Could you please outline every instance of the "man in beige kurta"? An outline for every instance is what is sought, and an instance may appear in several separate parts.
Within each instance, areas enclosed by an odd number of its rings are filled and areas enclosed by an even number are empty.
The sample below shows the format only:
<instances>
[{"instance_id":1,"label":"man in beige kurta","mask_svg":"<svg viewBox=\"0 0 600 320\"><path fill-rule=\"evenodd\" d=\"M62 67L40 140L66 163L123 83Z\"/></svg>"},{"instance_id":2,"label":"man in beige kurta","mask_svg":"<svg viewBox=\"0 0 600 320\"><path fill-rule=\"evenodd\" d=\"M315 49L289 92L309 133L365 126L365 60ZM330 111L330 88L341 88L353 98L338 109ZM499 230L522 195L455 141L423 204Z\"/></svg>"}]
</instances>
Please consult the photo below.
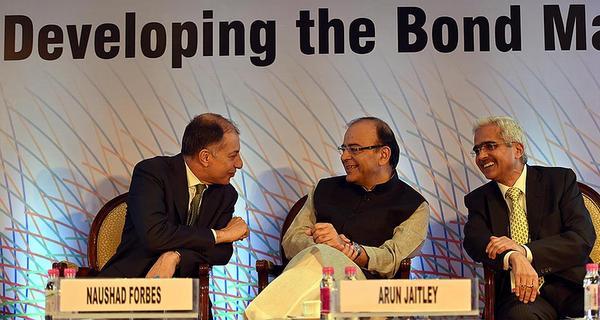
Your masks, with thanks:
<instances>
[{"instance_id":1,"label":"man in beige kurta","mask_svg":"<svg viewBox=\"0 0 600 320\"><path fill-rule=\"evenodd\" d=\"M250 319L275 319L301 315L303 301L318 300L322 266L334 266L337 281L343 279L344 266L355 265L360 271L356 278L391 278L395 276L402 260L415 254L426 238L429 218L429 206L419 194L399 179L395 170L398 160L399 148L393 133L386 123L376 118L361 118L351 122L344 137L344 143L339 148L346 176L322 179L309 194L307 201L283 237L282 244L287 258L291 260L284 272L269 285L247 308L246 317ZM357 216L346 204L358 203L363 205ZM402 210L407 211L392 218L390 226L387 217ZM373 241L369 238L381 238L382 234L390 235L381 241ZM385 226L386 231L376 229L381 225ZM362 223L360 219L366 219L371 223Z\"/></svg>"}]
</instances>

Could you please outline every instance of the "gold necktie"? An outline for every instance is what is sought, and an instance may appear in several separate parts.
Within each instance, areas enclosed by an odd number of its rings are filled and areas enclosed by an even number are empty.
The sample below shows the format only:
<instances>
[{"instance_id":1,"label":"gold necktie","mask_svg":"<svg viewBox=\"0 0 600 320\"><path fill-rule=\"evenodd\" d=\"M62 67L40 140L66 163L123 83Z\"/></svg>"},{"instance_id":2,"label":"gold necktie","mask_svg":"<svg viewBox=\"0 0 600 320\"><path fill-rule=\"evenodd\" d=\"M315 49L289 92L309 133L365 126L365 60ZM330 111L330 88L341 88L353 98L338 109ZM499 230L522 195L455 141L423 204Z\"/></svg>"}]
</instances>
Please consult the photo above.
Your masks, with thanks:
<instances>
[{"instance_id":1,"label":"gold necktie","mask_svg":"<svg viewBox=\"0 0 600 320\"><path fill-rule=\"evenodd\" d=\"M529 234L527 218L524 208L521 205L520 200L522 193L520 189L512 187L507 190L505 197L511 200L511 205L512 209L510 213L510 226L511 238L516 242L520 244L525 244L529 242ZM544 281L544 277L539 277L538 293Z\"/></svg>"},{"instance_id":2,"label":"gold necktie","mask_svg":"<svg viewBox=\"0 0 600 320\"><path fill-rule=\"evenodd\" d=\"M188 213L187 221L187 225L189 226L193 225L196 221L199 214L200 207L201 203L202 195L206 188L206 185L202 184L197 184L195 187L196 189L194 197L192 199Z\"/></svg>"},{"instance_id":3,"label":"gold necktie","mask_svg":"<svg viewBox=\"0 0 600 320\"><path fill-rule=\"evenodd\" d=\"M528 224L526 214L524 209L521 205L519 200L522 194L521 190L514 187L510 187L507 191L505 196L511 200L511 205L512 209L510 213L510 226L511 238L515 241L520 244L525 244L529 242L529 237Z\"/></svg>"}]
</instances>

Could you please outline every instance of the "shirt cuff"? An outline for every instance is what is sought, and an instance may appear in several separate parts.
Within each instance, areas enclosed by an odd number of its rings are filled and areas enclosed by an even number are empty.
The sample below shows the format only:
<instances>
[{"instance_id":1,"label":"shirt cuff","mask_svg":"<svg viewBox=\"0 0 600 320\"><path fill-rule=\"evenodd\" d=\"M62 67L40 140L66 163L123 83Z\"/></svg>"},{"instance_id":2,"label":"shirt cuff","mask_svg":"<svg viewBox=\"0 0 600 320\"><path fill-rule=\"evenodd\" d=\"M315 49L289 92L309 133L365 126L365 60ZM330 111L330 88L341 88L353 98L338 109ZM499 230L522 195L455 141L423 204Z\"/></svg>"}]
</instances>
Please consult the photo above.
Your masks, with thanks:
<instances>
[{"instance_id":1,"label":"shirt cuff","mask_svg":"<svg viewBox=\"0 0 600 320\"><path fill-rule=\"evenodd\" d=\"M526 256L529 262L531 263L533 260L533 256L531 251L526 245L522 245L522 246L525 250L526 252Z\"/></svg>"},{"instance_id":2,"label":"shirt cuff","mask_svg":"<svg viewBox=\"0 0 600 320\"><path fill-rule=\"evenodd\" d=\"M211 229L214 239L215 244L217 240L217 234L215 230L213 229Z\"/></svg>"},{"instance_id":3,"label":"shirt cuff","mask_svg":"<svg viewBox=\"0 0 600 320\"><path fill-rule=\"evenodd\" d=\"M514 253L518 251L510 251L504 256L503 263L503 269L505 270L509 270L510 268L509 261L509 257Z\"/></svg>"},{"instance_id":4,"label":"shirt cuff","mask_svg":"<svg viewBox=\"0 0 600 320\"><path fill-rule=\"evenodd\" d=\"M503 268L504 270L508 270L510 269L509 260L510 255L518 251L511 250L513 251L509 251L504 257L503 262ZM530 263L532 262L533 258L531 250L525 245L522 245L526 253L526 257Z\"/></svg>"}]
</instances>

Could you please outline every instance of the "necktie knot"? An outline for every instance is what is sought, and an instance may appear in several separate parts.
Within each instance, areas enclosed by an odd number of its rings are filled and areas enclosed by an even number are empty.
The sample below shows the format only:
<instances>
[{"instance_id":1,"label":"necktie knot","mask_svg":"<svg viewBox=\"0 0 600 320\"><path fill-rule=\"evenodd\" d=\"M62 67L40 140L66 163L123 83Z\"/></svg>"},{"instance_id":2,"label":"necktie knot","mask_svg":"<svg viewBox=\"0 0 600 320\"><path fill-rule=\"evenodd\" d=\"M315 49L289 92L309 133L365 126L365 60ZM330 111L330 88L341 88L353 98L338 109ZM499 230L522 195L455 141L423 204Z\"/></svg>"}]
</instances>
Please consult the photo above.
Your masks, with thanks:
<instances>
[{"instance_id":1,"label":"necktie knot","mask_svg":"<svg viewBox=\"0 0 600 320\"><path fill-rule=\"evenodd\" d=\"M519 197L521 194L521 190L515 187L512 187L508 189L505 195L505 196L513 202L514 202L518 201Z\"/></svg>"}]
</instances>

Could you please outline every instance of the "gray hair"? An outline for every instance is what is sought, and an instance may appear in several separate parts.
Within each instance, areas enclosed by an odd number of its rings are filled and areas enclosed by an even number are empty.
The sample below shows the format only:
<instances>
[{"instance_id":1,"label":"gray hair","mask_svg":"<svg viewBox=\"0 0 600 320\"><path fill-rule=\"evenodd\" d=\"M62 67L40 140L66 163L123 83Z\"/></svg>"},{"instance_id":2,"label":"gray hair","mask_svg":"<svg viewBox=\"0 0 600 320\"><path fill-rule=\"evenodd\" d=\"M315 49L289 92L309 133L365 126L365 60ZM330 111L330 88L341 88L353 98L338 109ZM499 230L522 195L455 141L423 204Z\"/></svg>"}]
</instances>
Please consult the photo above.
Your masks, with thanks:
<instances>
[{"instance_id":1,"label":"gray hair","mask_svg":"<svg viewBox=\"0 0 600 320\"><path fill-rule=\"evenodd\" d=\"M491 116L489 117L481 118L477 120L473 127L473 134L480 128L488 125L492 125L497 126L500 130L500 135L503 140L508 143L517 142L523 145L523 148L525 148L525 139L523 130L519 124L515 120L510 117L504 116ZM524 152L521 160L523 164L526 164L528 159L526 153Z\"/></svg>"}]
</instances>

